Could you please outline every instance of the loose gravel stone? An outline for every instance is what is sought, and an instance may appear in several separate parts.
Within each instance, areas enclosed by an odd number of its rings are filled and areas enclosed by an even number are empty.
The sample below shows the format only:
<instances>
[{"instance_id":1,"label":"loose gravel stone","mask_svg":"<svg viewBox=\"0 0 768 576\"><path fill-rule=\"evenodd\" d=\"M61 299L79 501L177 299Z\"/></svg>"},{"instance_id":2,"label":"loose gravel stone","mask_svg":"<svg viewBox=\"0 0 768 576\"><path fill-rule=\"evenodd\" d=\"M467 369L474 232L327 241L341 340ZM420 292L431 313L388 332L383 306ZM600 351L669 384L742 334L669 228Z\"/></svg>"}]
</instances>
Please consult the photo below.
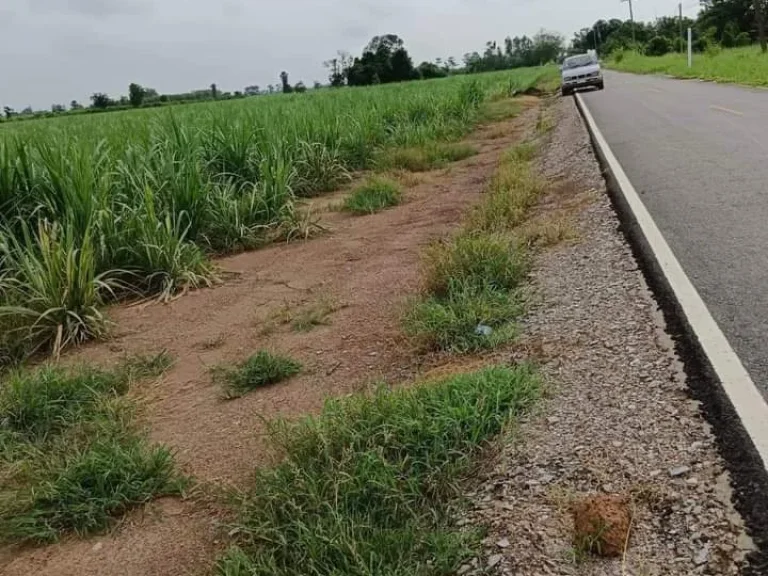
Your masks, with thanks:
<instances>
[{"instance_id":1,"label":"loose gravel stone","mask_svg":"<svg viewBox=\"0 0 768 576\"><path fill-rule=\"evenodd\" d=\"M493 547L498 553L486 557L486 564L502 574L534 576L547 575L612 576L636 575L685 576L696 574L737 575L751 543L744 533L742 521L732 506L728 477L697 403L690 400L682 367L664 327L663 319L622 234L586 131L572 99L556 99L547 111L558 123L548 136L540 163L542 172L560 187L542 202L542 210L568 200L580 207L575 217L579 240L558 245L538 257L531 277L540 297L524 323L520 345L513 354L513 360L528 358L535 349L550 389L539 411L520 424L468 497L473 505L460 521L488 528L488 546L503 540L510 545ZM631 540L625 554L615 560L583 560L573 544L572 504L582 498L606 493L630 497L632 505Z\"/></svg>"}]
</instances>

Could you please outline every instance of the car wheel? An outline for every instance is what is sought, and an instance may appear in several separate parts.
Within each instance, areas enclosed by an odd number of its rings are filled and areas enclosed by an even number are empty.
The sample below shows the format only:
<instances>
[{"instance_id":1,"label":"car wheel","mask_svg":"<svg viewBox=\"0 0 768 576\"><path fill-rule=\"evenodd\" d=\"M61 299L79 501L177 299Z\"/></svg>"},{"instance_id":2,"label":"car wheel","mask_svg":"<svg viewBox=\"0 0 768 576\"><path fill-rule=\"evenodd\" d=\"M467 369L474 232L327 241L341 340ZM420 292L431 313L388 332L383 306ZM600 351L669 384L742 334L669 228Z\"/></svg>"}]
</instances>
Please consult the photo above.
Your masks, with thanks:
<instances>
[{"instance_id":1,"label":"car wheel","mask_svg":"<svg viewBox=\"0 0 768 576\"><path fill-rule=\"evenodd\" d=\"M561 91L562 96L564 97L568 96L572 93L571 90L564 88L562 88Z\"/></svg>"},{"instance_id":2,"label":"car wheel","mask_svg":"<svg viewBox=\"0 0 768 576\"><path fill-rule=\"evenodd\" d=\"M597 86L598 90L604 90L604 83L602 80Z\"/></svg>"}]
</instances>

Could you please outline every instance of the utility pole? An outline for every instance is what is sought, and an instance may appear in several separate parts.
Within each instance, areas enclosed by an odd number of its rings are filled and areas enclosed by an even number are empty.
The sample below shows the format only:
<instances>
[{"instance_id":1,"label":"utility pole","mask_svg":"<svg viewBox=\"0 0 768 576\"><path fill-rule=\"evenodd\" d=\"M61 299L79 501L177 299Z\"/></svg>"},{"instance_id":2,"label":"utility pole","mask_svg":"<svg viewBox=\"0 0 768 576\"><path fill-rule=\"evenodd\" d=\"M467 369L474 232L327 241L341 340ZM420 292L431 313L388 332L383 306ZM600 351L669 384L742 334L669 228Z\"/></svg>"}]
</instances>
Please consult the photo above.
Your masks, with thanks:
<instances>
[{"instance_id":1,"label":"utility pole","mask_svg":"<svg viewBox=\"0 0 768 576\"><path fill-rule=\"evenodd\" d=\"M632 35L633 44L636 44L635 29L633 13L633 6L632 1L634 0L621 0L622 3L627 2L629 3L630 21L631 21Z\"/></svg>"},{"instance_id":2,"label":"utility pole","mask_svg":"<svg viewBox=\"0 0 768 576\"><path fill-rule=\"evenodd\" d=\"M683 31L683 11L682 13L683 8L682 1L679 5L679 27L680 33L679 37L680 47L680 52L684 51L683 50L683 44L684 40Z\"/></svg>"}]
</instances>

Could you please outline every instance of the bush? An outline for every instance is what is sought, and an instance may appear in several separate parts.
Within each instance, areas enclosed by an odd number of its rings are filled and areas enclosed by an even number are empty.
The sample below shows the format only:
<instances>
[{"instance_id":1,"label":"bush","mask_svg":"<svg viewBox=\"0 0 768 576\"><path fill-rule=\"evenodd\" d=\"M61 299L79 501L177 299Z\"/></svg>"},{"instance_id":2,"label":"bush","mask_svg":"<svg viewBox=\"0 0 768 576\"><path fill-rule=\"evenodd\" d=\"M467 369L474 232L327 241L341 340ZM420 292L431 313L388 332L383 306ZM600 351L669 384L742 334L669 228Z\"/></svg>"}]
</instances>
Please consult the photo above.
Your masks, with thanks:
<instances>
[{"instance_id":1,"label":"bush","mask_svg":"<svg viewBox=\"0 0 768 576\"><path fill-rule=\"evenodd\" d=\"M741 32L736 36L735 41L735 45L742 47L751 45L752 39L748 32Z\"/></svg>"},{"instance_id":2,"label":"bush","mask_svg":"<svg viewBox=\"0 0 768 576\"><path fill-rule=\"evenodd\" d=\"M648 43L645 49L645 54L649 56L662 56L672 51L672 44L668 38L661 36L654 36Z\"/></svg>"}]
</instances>

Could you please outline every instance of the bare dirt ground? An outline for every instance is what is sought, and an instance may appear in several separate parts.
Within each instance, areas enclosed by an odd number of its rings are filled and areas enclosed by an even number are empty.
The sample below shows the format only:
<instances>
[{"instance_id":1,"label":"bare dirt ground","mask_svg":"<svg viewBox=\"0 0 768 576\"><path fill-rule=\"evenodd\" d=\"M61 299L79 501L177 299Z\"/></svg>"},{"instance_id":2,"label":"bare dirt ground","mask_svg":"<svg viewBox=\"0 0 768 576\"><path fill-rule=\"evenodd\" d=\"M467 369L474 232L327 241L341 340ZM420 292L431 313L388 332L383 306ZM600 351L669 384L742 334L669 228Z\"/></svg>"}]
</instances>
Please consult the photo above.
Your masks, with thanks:
<instances>
[{"instance_id":1,"label":"bare dirt ground","mask_svg":"<svg viewBox=\"0 0 768 576\"><path fill-rule=\"evenodd\" d=\"M578 242L561 245L539 257L533 278L542 302L527 317L520 345L525 354L536 353L551 384L551 395L538 412L515 430L514 439L504 446L495 467L487 473L481 485L469 495L475 506L459 523L491 525L484 556L461 568L459 574L476 574L489 565L508 575L653 576L709 574L723 576L738 573L751 544L730 498L729 478L698 404L689 398L686 381L655 302L620 231L590 141L572 99L561 99L551 110L559 119L541 161L543 173L559 181L571 183L543 204L545 211L567 203L581 206L577 220ZM629 540L617 558L596 561L574 543L571 506L586 497L599 494L625 496L633 513Z\"/></svg>"},{"instance_id":2,"label":"bare dirt ground","mask_svg":"<svg viewBox=\"0 0 768 576\"><path fill-rule=\"evenodd\" d=\"M267 458L264 418L287 417L318 411L326 397L351 393L375 380L401 381L413 375L424 361L402 340L398 314L404 300L418 289L419 251L432 239L445 235L460 222L465 211L478 200L503 151L519 140L522 132L536 122L538 102L525 97L522 115L477 131L468 139L480 153L440 171L421 175L405 193L405 204L372 216L356 217L336 212L323 212L322 225L330 232L305 242L271 247L221 260L222 269L239 273L220 287L191 293L167 305L120 307L110 313L117 326L114 340L82 349L74 359L109 364L124 354L153 354L165 349L175 358L175 366L158 381L138 385L132 394L142 403L152 439L173 447L182 469L203 483L241 487L255 467ZM0 551L1 572L8 576L173 576L208 573L218 547L222 511L202 498L165 499L129 516L111 535L85 540L70 540L46 548ZM240 361L261 347L289 354L304 363L304 373L288 382L261 390L234 401L223 401L221 390L211 381L210 366ZM334 309L327 323L305 333L279 321L325 302ZM326 208L333 198L317 201Z\"/></svg>"}]
</instances>

